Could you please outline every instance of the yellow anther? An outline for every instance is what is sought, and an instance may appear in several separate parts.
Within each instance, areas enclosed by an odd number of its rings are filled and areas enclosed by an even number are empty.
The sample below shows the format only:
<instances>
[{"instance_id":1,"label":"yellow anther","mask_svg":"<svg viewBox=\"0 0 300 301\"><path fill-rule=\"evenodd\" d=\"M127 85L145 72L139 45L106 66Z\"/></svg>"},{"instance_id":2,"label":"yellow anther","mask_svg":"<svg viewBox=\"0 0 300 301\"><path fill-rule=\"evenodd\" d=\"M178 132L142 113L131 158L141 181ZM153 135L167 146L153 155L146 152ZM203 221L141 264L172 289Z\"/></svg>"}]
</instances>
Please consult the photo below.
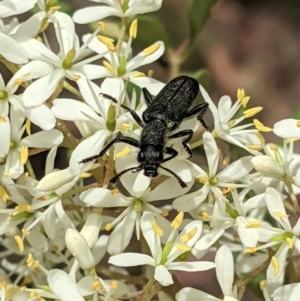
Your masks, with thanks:
<instances>
[{"instance_id":1,"label":"yellow anther","mask_svg":"<svg viewBox=\"0 0 300 301\"><path fill-rule=\"evenodd\" d=\"M74 74L72 77L73 82L74 81L78 81L81 77L82 76Z\"/></svg>"},{"instance_id":2,"label":"yellow anther","mask_svg":"<svg viewBox=\"0 0 300 301\"><path fill-rule=\"evenodd\" d=\"M262 112L263 107L255 107L244 111L243 114L245 118L249 118L254 116L260 112L261 110Z\"/></svg>"},{"instance_id":3,"label":"yellow anther","mask_svg":"<svg viewBox=\"0 0 300 301\"><path fill-rule=\"evenodd\" d=\"M136 71L132 76L132 77L137 78L141 77L145 77L145 74L142 72L140 72Z\"/></svg>"},{"instance_id":4,"label":"yellow anther","mask_svg":"<svg viewBox=\"0 0 300 301\"><path fill-rule=\"evenodd\" d=\"M177 244L175 245L178 250L185 252L187 252L191 250L191 248L185 245L179 244Z\"/></svg>"},{"instance_id":5,"label":"yellow anther","mask_svg":"<svg viewBox=\"0 0 300 301\"><path fill-rule=\"evenodd\" d=\"M109 46L108 45L108 50L111 52L116 52L116 47L113 45Z\"/></svg>"},{"instance_id":6,"label":"yellow anther","mask_svg":"<svg viewBox=\"0 0 300 301\"><path fill-rule=\"evenodd\" d=\"M17 206L16 205L15 209L18 213L23 212L30 212L31 210L31 206L27 204L21 204Z\"/></svg>"},{"instance_id":7,"label":"yellow anther","mask_svg":"<svg viewBox=\"0 0 300 301\"><path fill-rule=\"evenodd\" d=\"M294 245L293 240L289 237L288 236L285 240L287 244L290 249L293 249Z\"/></svg>"},{"instance_id":8,"label":"yellow anther","mask_svg":"<svg viewBox=\"0 0 300 301\"><path fill-rule=\"evenodd\" d=\"M137 35L137 29L138 21L136 18L131 24L129 32L130 37L134 38L135 39Z\"/></svg>"},{"instance_id":9,"label":"yellow anther","mask_svg":"<svg viewBox=\"0 0 300 301\"><path fill-rule=\"evenodd\" d=\"M1 184L0 186L0 199L5 202L7 202L7 201L9 198L9 196L7 192L3 186Z\"/></svg>"},{"instance_id":10,"label":"yellow anther","mask_svg":"<svg viewBox=\"0 0 300 301\"><path fill-rule=\"evenodd\" d=\"M245 97L245 93L244 89L238 89L237 92L237 99L240 100Z\"/></svg>"},{"instance_id":11,"label":"yellow anther","mask_svg":"<svg viewBox=\"0 0 300 301\"><path fill-rule=\"evenodd\" d=\"M97 291L101 288L101 284L99 280L94 280L96 281L93 281L92 285L92 289L95 291Z\"/></svg>"},{"instance_id":12,"label":"yellow anther","mask_svg":"<svg viewBox=\"0 0 300 301\"><path fill-rule=\"evenodd\" d=\"M92 176L93 175L89 172L84 172L80 174L80 178L88 178Z\"/></svg>"},{"instance_id":13,"label":"yellow anther","mask_svg":"<svg viewBox=\"0 0 300 301\"><path fill-rule=\"evenodd\" d=\"M180 211L174 219L171 224L171 227L175 229L178 229L180 226L183 220L184 215L183 211Z\"/></svg>"},{"instance_id":14,"label":"yellow anther","mask_svg":"<svg viewBox=\"0 0 300 301\"><path fill-rule=\"evenodd\" d=\"M245 97L244 97L240 100L243 107L244 108L246 108L250 99L250 98L251 97L247 96Z\"/></svg>"},{"instance_id":15,"label":"yellow anther","mask_svg":"<svg viewBox=\"0 0 300 301\"><path fill-rule=\"evenodd\" d=\"M157 44L154 44L143 50L143 52L145 56L149 56L156 52L160 47L160 44L156 43Z\"/></svg>"},{"instance_id":16,"label":"yellow anther","mask_svg":"<svg viewBox=\"0 0 300 301\"><path fill-rule=\"evenodd\" d=\"M285 140L287 144L290 144L291 142L295 142L299 140L300 140L299 138L286 138Z\"/></svg>"},{"instance_id":17,"label":"yellow anther","mask_svg":"<svg viewBox=\"0 0 300 301\"><path fill-rule=\"evenodd\" d=\"M253 121L255 126L258 131L265 132L271 132L272 130L272 128L264 126L258 119L254 119Z\"/></svg>"},{"instance_id":18,"label":"yellow anther","mask_svg":"<svg viewBox=\"0 0 300 301\"><path fill-rule=\"evenodd\" d=\"M14 237L19 249L19 252L22 253L23 253L24 249L24 244L22 238L18 235L17 235Z\"/></svg>"},{"instance_id":19,"label":"yellow anther","mask_svg":"<svg viewBox=\"0 0 300 301\"><path fill-rule=\"evenodd\" d=\"M21 288L20 286L20 291L22 292L26 290L28 288L26 286L22 286Z\"/></svg>"},{"instance_id":20,"label":"yellow anther","mask_svg":"<svg viewBox=\"0 0 300 301\"><path fill-rule=\"evenodd\" d=\"M245 249L245 253L247 254L251 254L256 252L257 250L257 248L256 247L253 247Z\"/></svg>"},{"instance_id":21,"label":"yellow anther","mask_svg":"<svg viewBox=\"0 0 300 301\"><path fill-rule=\"evenodd\" d=\"M26 132L29 137L31 134L31 121L28 119L27 118L25 125Z\"/></svg>"},{"instance_id":22,"label":"yellow anther","mask_svg":"<svg viewBox=\"0 0 300 301\"><path fill-rule=\"evenodd\" d=\"M105 229L106 231L110 231L112 227L112 224L111 223L107 223L105 226Z\"/></svg>"},{"instance_id":23,"label":"yellow anther","mask_svg":"<svg viewBox=\"0 0 300 301\"><path fill-rule=\"evenodd\" d=\"M105 23L102 21L101 21L97 23L100 28L100 30L104 31L105 29Z\"/></svg>"},{"instance_id":24,"label":"yellow anther","mask_svg":"<svg viewBox=\"0 0 300 301\"><path fill-rule=\"evenodd\" d=\"M111 195L113 195L114 196L119 194L119 190L117 189L112 189L111 191Z\"/></svg>"},{"instance_id":25,"label":"yellow anther","mask_svg":"<svg viewBox=\"0 0 300 301\"><path fill-rule=\"evenodd\" d=\"M5 116L0 116L0 122L5 123L7 122L7 118L3 117Z\"/></svg>"},{"instance_id":26,"label":"yellow anther","mask_svg":"<svg viewBox=\"0 0 300 301\"><path fill-rule=\"evenodd\" d=\"M300 119L298 122L297 120L296 126L299 127L300 127Z\"/></svg>"},{"instance_id":27,"label":"yellow anther","mask_svg":"<svg viewBox=\"0 0 300 301\"><path fill-rule=\"evenodd\" d=\"M29 253L27 258L27 262L26 260L27 264L28 267L34 266L33 265L34 260L32 255L33 254Z\"/></svg>"},{"instance_id":28,"label":"yellow anther","mask_svg":"<svg viewBox=\"0 0 300 301\"><path fill-rule=\"evenodd\" d=\"M23 228L22 230L21 230L24 236L28 236L30 233L31 232Z\"/></svg>"},{"instance_id":29,"label":"yellow anther","mask_svg":"<svg viewBox=\"0 0 300 301\"><path fill-rule=\"evenodd\" d=\"M253 221L251 222L250 222L246 224L246 228L259 228L261 225L261 221Z\"/></svg>"},{"instance_id":30,"label":"yellow anther","mask_svg":"<svg viewBox=\"0 0 300 301\"><path fill-rule=\"evenodd\" d=\"M276 217L283 218L287 218L290 216L284 213L278 212L273 212L273 213Z\"/></svg>"},{"instance_id":31,"label":"yellow anther","mask_svg":"<svg viewBox=\"0 0 300 301\"><path fill-rule=\"evenodd\" d=\"M228 195L233 189L233 187L226 187L228 188L223 188L222 191L223 196L224 195Z\"/></svg>"},{"instance_id":32,"label":"yellow anther","mask_svg":"<svg viewBox=\"0 0 300 301\"><path fill-rule=\"evenodd\" d=\"M216 151L216 154L220 155L219 154L221 153L221 149L216 149L215 153Z\"/></svg>"},{"instance_id":33,"label":"yellow anther","mask_svg":"<svg viewBox=\"0 0 300 301\"><path fill-rule=\"evenodd\" d=\"M113 289L115 289L119 287L119 285L117 281L113 280L110 284L110 287Z\"/></svg>"},{"instance_id":34,"label":"yellow anther","mask_svg":"<svg viewBox=\"0 0 300 301\"><path fill-rule=\"evenodd\" d=\"M52 6L51 8L50 6L48 10L52 12L58 11L61 7L62 6Z\"/></svg>"},{"instance_id":35,"label":"yellow anther","mask_svg":"<svg viewBox=\"0 0 300 301\"><path fill-rule=\"evenodd\" d=\"M162 237L163 235L163 230L157 225L156 220L153 220L152 223L152 227L154 231L158 236Z\"/></svg>"},{"instance_id":36,"label":"yellow anther","mask_svg":"<svg viewBox=\"0 0 300 301\"><path fill-rule=\"evenodd\" d=\"M21 146L20 151L20 156L21 164L23 165L27 162L28 156L28 147L26 146Z\"/></svg>"},{"instance_id":37,"label":"yellow anther","mask_svg":"<svg viewBox=\"0 0 300 301\"><path fill-rule=\"evenodd\" d=\"M204 184L208 182L208 179L205 177L199 177L198 180L200 183Z\"/></svg>"},{"instance_id":38,"label":"yellow anther","mask_svg":"<svg viewBox=\"0 0 300 301\"><path fill-rule=\"evenodd\" d=\"M260 281L259 286L262 291L264 289L266 285L266 281L265 280L261 280L263 281Z\"/></svg>"},{"instance_id":39,"label":"yellow anther","mask_svg":"<svg viewBox=\"0 0 300 301\"><path fill-rule=\"evenodd\" d=\"M161 212L161 214L163 217L167 217L169 214L170 213L166 210L165 210Z\"/></svg>"},{"instance_id":40,"label":"yellow anther","mask_svg":"<svg viewBox=\"0 0 300 301\"><path fill-rule=\"evenodd\" d=\"M57 253L59 250L59 249L57 245L53 245L51 249L52 254L53 253Z\"/></svg>"},{"instance_id":41,"label":"yellow anther","mask_svg":"<svg viewBox=\"0 0 300 301\"><path fill-rule=\"evenodd\" d=\"M130 126L129 123L122 123L119 128L119 130L128 131Z\"/></svg>"},{"instance_id":42,"label":"yellow anther","mask_svg":"<svg viewBox=\"0 0 300 301\"><path fill-rule=\"evenodd\" d=\"M2 282L0 282L0 289L5 289L7 287L7 283L4 281Z\"/></svg>"},{"instance_id":43,"label":"yellow anther","mask_svg":"<svg viewBox=\"0 0 300 301\"><path fill-rule=\"evenodd\" d=\"M196 227L194 228L190 231L184 235L180 237L180 239L182 242L186 242L193 238L197 232L197 228Z\"/></svg>"},{"instance_id":44,"label":"yellow anther","mask_svg":"<svg viewBox=\"0 0 300 301\"><path fill-rule=\"evenodd\" d=\"M148 78L149 77L152 77L154 73L155 72L151 69L149 69L147 73Z\"/></svg>"},{"instance_id":45,"label":"yellow anther","mask_svg":"<svg viewBox=\"0 0 300 301\"><path fill-rule=\"evenodd\" d=\"M271 143L269 146L270 150L275 151L279 150L278 149L278 146L275 144Z\"/></svg>"},{"instance_id":46,"label":"yellow anther","mask_svg":"<svg viewBox=\"0 0 300 301\"><path fill-rule=\"evenodd\" d=\"M224 166L228 166L230 162L230 158L226 157L228 158L224 158L222 163Z\"/></svg>"},{"instance_id":47,"label":"yellow anther","mask_svg":"<svg viewBox=\"0 0 300 301\"><path fill-rule=\"evenodd\" d=\"M249 148L249 149L258 151L262 150L263 146L262 148L262 145L256 145L246 144L245 147Z\"/></svg>"},{"instance_id":48,"label":"yellow anther","mask_svg":"<svg viewBox=\"0 0 300 301\"><path fill-rule=\"evenodd\" d=\"M276 257L274 256L272 256L271 260L271 264L272 263L275 275L277 275L279 271L279 263Z\"/></svg>"},{"instance_id":49,"label":"yellow anther","mask_svg":"<svg viewBox=\"0 0 300 301\"><path fill-rule=\"evenodd\" d=\"M205 219L209 219L209 213L207 212L201 211L197 213L199 217Z\"/></svg>"},{"instance_id":50,"label":"yellow anther","mask_svg":"<svg viewBox=\"0 0 300 301\"><path fill-rule=\"evenodd\" d=\"M98 41L99 41L104 44L108 47L114 46L114 39L106 37L107 36L97 35L97 37Z\"/></svg>"},{"instance_id":51,"label":"yellow anther","mask_svg":"<svg viewBox=\"0 0 300 301\"><path fill-rule=\"evenodd\" d=\"M103 61L104 68L105 66L111 74L112 76L116 76L116 74L112 66L109 62L105 61Z\"/></svg>"},{"instance_id":52,"label":"yellow anther","mask_svg":"<svg viewBox=\"0 0 300 301\"><path fill-rule=\"evenodd\" d=\"M131 152L131 147L127 146L125 146L120 152L116 153L115 157L117 158L121 158L127 155Z\"/></svg>"},{"instance_id":53,"label":"yellow anther","mask_svg":"<svg viewBox=\"0 0 300 301\"><path fill-rule=\"evenodd\" d=\"M15 82L16 85L21 85L23 82L23 80L19 78L20 79L16 79Z\"/></svg>"}]
</instances>

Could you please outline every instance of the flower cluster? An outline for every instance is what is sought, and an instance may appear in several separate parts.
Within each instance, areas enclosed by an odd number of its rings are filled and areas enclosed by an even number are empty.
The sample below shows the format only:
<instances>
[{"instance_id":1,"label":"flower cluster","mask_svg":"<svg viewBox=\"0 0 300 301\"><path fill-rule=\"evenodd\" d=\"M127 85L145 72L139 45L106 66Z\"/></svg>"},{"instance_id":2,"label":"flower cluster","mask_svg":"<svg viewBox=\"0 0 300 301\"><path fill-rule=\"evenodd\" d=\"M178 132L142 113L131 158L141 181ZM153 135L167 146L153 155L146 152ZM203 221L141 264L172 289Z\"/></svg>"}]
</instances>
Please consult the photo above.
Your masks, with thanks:
<instances>
[{"instance_id":1,"label":"flower cluster","mask_svg":"<svg viewBox=\"0 0 300 301\"><path fill-rule=\"evenodd\" d=\"M0 4L0 61L10 72L10 78L6 79L0 66L0 258L1 300L39 300L58 299L63 301L76 300L151 300L156 295L162 300L241 300L247 284L260 274L265 279L260 284L261 293L267 301L295 300L300 287L298 271L292 284L286 281L288 274L295 269L300 251L300 212L297 195L300 190L300 156L294 152L294 144L300 138L299 121L292 119L278 121L273 128L265 126L255 117L263 107L249 107L249 99L242 88L238 90L236 100L224 95L215 105L203 86L199 85L199 91L212 114L213 122L205 129L201 140L189 145L191 133L204 124L202 117L192 113L193 107L180 119L177 127L168 120L166 103L180 92L181 86L171 87L166 96L158 93L167 85L153 78L153 71L141 72L165 53L164 41L156 41L135 55L132 48L138 35L138 20L135 16L159 10L163 0L92 0L100 4L80 9L71 16L61 11L57 0L2 0ZM214 269L223 294L221 299L194 288L180 286L176 270L190 273ZM105 31L105 17L117 17L121 27L116 39ZM35 177L34 155L48 151L42 178ZM70 150L69 162L66 168L58 170L55 164L60 146ZM98 21L94 31L78 38L74 23L85 24ZM6 18L30 11L35 5L38 11L22 24L15 18L9 23ZM191 149L202 148L205 162L201 167L191 159ZM282 146L266 143L263 136L264 132L272 132L283 141ZM145 266L140 277L133 277L124 267ZM241 155L232 156L220 149L221 145L232 145ZM168 285L175 285L177 293L172 296L160 295ZM163 138L158 149L152 137L161 133ZM215 254L214 263L203 258L209 251ZM67 126L72 123L80 135L79 140ZM49 32L53 33L58 50L53 50ZM154 157L160 162L154 165L141 163ZM147 132L147 127L153 120L160 125ZM155 101L154 117L146 110ZM96 79L102 79L100 85L96 84ZM181 112L174 108L175 115Z\"/></svg>"}]
</instances>

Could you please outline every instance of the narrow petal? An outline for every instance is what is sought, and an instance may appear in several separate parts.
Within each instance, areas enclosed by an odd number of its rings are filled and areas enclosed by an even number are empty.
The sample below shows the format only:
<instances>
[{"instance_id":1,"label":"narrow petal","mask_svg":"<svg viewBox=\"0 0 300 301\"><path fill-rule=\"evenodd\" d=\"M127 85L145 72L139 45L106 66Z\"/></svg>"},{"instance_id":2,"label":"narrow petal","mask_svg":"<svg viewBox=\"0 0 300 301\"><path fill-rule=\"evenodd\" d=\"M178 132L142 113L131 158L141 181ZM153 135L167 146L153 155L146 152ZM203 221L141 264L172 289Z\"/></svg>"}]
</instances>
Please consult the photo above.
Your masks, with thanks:
<instances>
[{"instance_id":1,"label":"narrow petal","mask_svg":"<svg viewBox=\"0 0 300 301\"><path fill-rule=\"evenodd\" d=\"M112 255L118 254L124 251L127 246L129 245L133 232L133 231L135 224L136 212L133 210L129 210L129 212L116 227L110 235L108 240L107 249L108 253ZM115 242L117 241L118 243Z\"/></svg>"},{"instance_id":2,"label":"narrow petal","mask_svg":"<svg viewBox=\"0 0 300 301\"><path fill-rule=\"evenodd\" d=\"M221 301L221 299L219 299L202 291L198 290L194 288L189 287L185 287L178 292L175 297L177 301L181 301L185 300L190 301L198 301L202 300L213 301Z\"/></svg>"},{"instance_id":3,"label":"narrow petal","mask_svg":"<svg viewBox=\"0 0 300 301\"><path fill-rule=\"evenodd\" d=\"M232 295L232 291L234 276L234 266L233 257L231 252L228 246L224 245L218 249L215 259L216 267L216 272L217 278L221 288L224 295Z\"/></svg>"},{"instance_id":4,"label":"narrow petal","mask_svg":"<svg viewBox=\"0 0 300 301\"><path fill-rule=\"evenodd\" d=\"M0 53L4 58L13 63L18 64L23 64L28 62L28 59L27 54L24 48L16 41L7 35L4 34L0 32Z\"/></svg>"},{"instance_id":5,"label":"narrow petal","mask_svg":"<svg viewBox=\"0 0 300 301\"><path fill-rule=\"evenodd\" d=\"M300 128L298 124L299 122L299 120L295 119L284 119L274 124L274 126L273 131L276 136L283 138L299 138L300 136Z\"/></svg>"},{"instance_id":6,"label":"narrow petal","mask_svg":"<svg viewBox=\"0 0 300 301\"><path fill-rule=\"evenodd\" d=\"M54 92L62 78L65 76L65 72L61 69L57 69L59 70L56 70L52 73L48 75L37 80L33 83L25 90L22 99L23 97L24 104L26 107L30 107L40 105L46 101Z\"/></svg>"},{"instance_id":7,"label":"narrow petal","mask_svg":"<svg viewBox=\"0 0 300 301\"><path fill-rule=\"evenodd\" d=\"M160 284L164 286L168 286L174 283L173 279L171 274L165 266L161 265L160 265L155 268L155 272L154 276L155 280L159 282Z\"/></svg>"},{"instance_id":8,"label":"narrow petal","mask_svg":"<svg viewBox=\"0 0 300 301\"><path fill-rule=\"evenodd\" d=\"M47 148L51 148L58 145L63 141L63 136L62 134L59 130L55 129L51 129L53 130L46 131L42 131L26 137L21 141L21 145L24 145L30 147Z\"/></svg>"},{"instance_id":9,"label":"narrow petal","mask_svg":"<svg viewBox=\"0 0 300 301\"><path fill-rule=\"evenodd\" d=\"M84 299L79 292L77 285L73 282L71 278L67 273L62 270L56 269L54 269L49 272L47 276L47 280L52 292L61 300L64 301L84 301Z\"/></svg>"},{"instance_id":10,"label":"narrow petal","mask_svg":"<svg viewBox=\"0 0 300 301\"><path fill-rule=\"evenodd\" d=\"M122 15L116 8L110 7L100 6L102 7L96 6L94 7L88 7L81 9L80 9L74 13L73 18L74 22L80 24L84 24L93 22L98 21L109 16L117 16L121 17Z\"/></svg>"},{"instance_id":11,"label":"narrow petal","mask_svg":"<svg viewBox=\"0 0 300 301\"><path fill-rule=\"evenodd\" d=\"M120 254L114 255L110 257L108 262L111 264L118 266L127 267L131 266L148 265L154 266L155 264L154 259L148 255L136 253L124 253Z\"/></svg>"}]
</instances>

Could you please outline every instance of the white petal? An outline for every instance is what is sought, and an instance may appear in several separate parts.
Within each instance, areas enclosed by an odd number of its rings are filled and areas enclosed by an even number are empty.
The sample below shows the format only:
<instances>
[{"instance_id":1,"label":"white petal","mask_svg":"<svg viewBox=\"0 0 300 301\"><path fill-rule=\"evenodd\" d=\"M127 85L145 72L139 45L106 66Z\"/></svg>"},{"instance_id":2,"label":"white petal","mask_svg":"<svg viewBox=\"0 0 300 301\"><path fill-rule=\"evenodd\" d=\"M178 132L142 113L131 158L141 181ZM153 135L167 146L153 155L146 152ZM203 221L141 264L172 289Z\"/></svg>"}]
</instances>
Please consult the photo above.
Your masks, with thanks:
<instances>
[{"instance_id":1,"label":"white petal","mask_svg":"<svg viewBox=\"0 0 300 301\"><path fill-rule=\"evenodd\" d=\"M67 273L62 270L56 269L54 269L49 272L47 276L47 280L51 289L51 290L60 300L65 301L70 301L70 299L73 301L84 301L84 299L80 294L77 285L73 282L71 278Z\"/></svg>"},{"instance_id":2,"label":"white petal","mask_svg":"<svg viewBox=\"0 0 300 301\"><path fill-rule=\"evenodd\" d=\"M25 50L20 44L10 37L0 32L0 53L4 58L13 63L18 64L23 64L28 62L28 59L27 54Z\"/></svg>"},{"instance_id":3,"label":"white petal","mask_svg":"<svg viewBox=\"0 0 300 301\"><path fill-rule=\"evenodd\" d=\"M73 99L61 98L54 100L52 110L57 118L64 120L73 121L91 121L91 119L87 117L89 116L96 120L100 123L101 119L89 106L84 103L77 101ZM69 109L72 108L72 110Z\"/></svg>"},{"instance_id":4,"label":"white petal","mask_svg":"<svg viewBox=\"0 0 300 301\"><path fill-rule=\"evenodd\" d=\"M5 117L6 121L7 122L1 121L0 122L1 141L0 148L0 158L3 158L8 152L10 147L11 131L10 121L8 117L9 116ZM4 120L4 115L3 118Z\"/></svg>"},{"instance_id":5,"label":"white petal","mask_svg":"<svg viewBox=\"0 0 300 301\"><path fill-rule=\"evenodd\" d=\"M110 133L108 130L100 130L90 137L86 139L77 146L73 152L70 159L70 167L72 171L73 174L76 175L84 171L88 170L91 165L93 165L93 164L95 160L90 161L92 162L86 163L78 163L81 161L85 158L95 155L99 154L102 149L104 144Z\"/></svg>"},{"instance_id":6,"label":"white petal","mask_svg":"<svg viewBox=\"0 0 300 301\"><path fill-rule=\"evenodd\" d=\"M300 129L298 125L299 120L293 119L285 119L275 123L273 131L276 136L283 138L299 138L300 136Z\"/></svg>"},{"instance_id":7,"label":"white petal","mask_svg":"<svg viewBox=\"0 0 300 301\"><path fill-rule=\"evenodd\" d=\"M176 270L192 272L203 271L205 271L216 267L216 264L212 262L204 261L199 261L195 262L172 262L167 265L168 270Z\"/></svg>"},{"instance_id":8,"label":"white petal","mask_svg":"<svg viewBox=\"0 0 300 301\"><path fill-rule=\"evenodd\" d=\"M129 1L129 8L126 10L125 15L126 17L138 15L136 14L143 14L159 10L160 9L162 4L162 0L146 1L136 1L133 0Z\"/></svg>"},{"instance_id":9,"label":"white petal","mask_svg":"<svg viewBox=\"0 0 300 301\"><path fill-rule=\"evenodd\" d=\"M48 99L54 92L62 78L65 76L65 72L61 69L57 69L59 70L56 70L52 73L37 80L33 83L24 91L23 96L24 106L29 107L40 105Z\"/></svg>"},{"instance_id":10,"label":"white petal","mask_svg":"<svg viewBox=\"0 0 300 301\"><path fill-rule=\"evenodd\" d=\"M241 179L241 178L249 173L253 168L251 162L251 156L247 156L239 159L231 164L224 170L218 174L220 183L222 181L226 181L230 180L232 181Z\"/></svg>"},{"instance_id":11,"label":"white petal","mask_svg":"<svg viewBox=\"0 0 300 301\"><path fill-rule=\"evenodd\" d=\"M135 224L136 213L134 210L130 210L129 212L123 219L116 227L110 235L109 240L108 238L107 250L109 254L113 255L118 254L124 251L125 248L129 245L133 232L133 231ZM117 241L118 243L115 242Z\"/></svg>"},{"instance_id":12,"label":"white petal","mask_svg":"<svg viewBox=\"0 0 300 301\"><path fill-rule=\"evenodd\" d=\"M213 301L221 301L221 299L216 298L211 295L208 294L199 290L189 287L185 287L178 292L175 297L177 301L198 301L202 300Z\"/></svg>"},{"instance_id":13,"label":"white petal","mask_svg":"<svg viewBox=\"0 0 300 301\"><path fill-rule=\"evenodd\" d=\"M160 265L155 268L155 270L154 279L160 283L160 284L164 286L168 286L174 283L171 273L167 270L165 266L161 265Z\"/></svg>"},{"instance_id":14,"label":"white petal","mask_svg":"<svg viewBox=\"0 0 300 301\"><path fill-rule=\"evenodd\" d=\"M215 259L216 267L216 272L217 278L221 288L224 295L232 295L232 291L234 276L234 266L233 257L231 252L228 246L224 245L218 249Z\"/></svg>"},{"instance_id":15,"label":"white petal","mask_svg":"<svg viewBox=\"0 0 300 301\"><path fill-rule=\"evenodd\" d=\"M28 108L24 108L23 114L33 123L38 126L42 129L46 131L53 129L55 125L56 119L53 112L45 105L40 105L40 106Z\"/></svg>"},{"instance_id":16,"label":"white petal","mask_svg":"<svg viewBox=\"0 0 300 301\"><path fill-rule=\"evenodd\" d=\"M84 24L92 22L98 21L109 16L119 16L123 15L115 8L111 7L100 6L102 7L97 6L95 7L88 7L81 9L80 9L74 13L73 18L74 22L80 24Z\"/></svg>"},{"instance_id":17,"label":"white petal","mask_svg":"<svg viewBox=\"0 0 300 301\"><path fill-rule=\"evenodd\" d=\"M154 259L148 255L136 253L124 253L120 254L114 255L110 257L108 262L111 264L118 266L127 267L131 266L148 265L154 266L155 264Z\"/></svg>"},{"instance_id":18,"label":"white petal","mask_svg":"<svg viewBox=\"0 0 300 301\"><path fill-rule=\"evenodd\" d=\"M21 141L21 145L28 146L28 147L47 148L51 148L58 145L63 141L63 136L62 134L59 130L55 129L51 129L53 130L46 131L42 131L26 137Z\"/></svg>"},{"instance_id":19,"label":"white petal","mask_svg":"<svg viewBox=\"0 0 300 301\"><path fill-rule=\"evenodd\" d=\"M106 67L93 64L80 64L76 65L75 63L74 68L75 73L78 72L83 74L87 77L85 78L92 80L111 76L111 74Z\"/></svg>"}]
</instances>

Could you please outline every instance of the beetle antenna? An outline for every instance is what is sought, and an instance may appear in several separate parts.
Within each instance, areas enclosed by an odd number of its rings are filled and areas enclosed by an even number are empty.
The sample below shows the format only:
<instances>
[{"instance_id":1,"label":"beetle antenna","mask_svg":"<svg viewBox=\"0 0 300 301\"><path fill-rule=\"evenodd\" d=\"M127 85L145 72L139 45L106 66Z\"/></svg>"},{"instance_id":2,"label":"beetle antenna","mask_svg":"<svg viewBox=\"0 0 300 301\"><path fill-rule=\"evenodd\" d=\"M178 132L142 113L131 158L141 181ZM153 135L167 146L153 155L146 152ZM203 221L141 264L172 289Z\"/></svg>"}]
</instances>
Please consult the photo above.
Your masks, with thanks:
<instances>
[{"instance_id":1,"label":"beetle antenna","mask_svg":"<svg viewBox=\"0 0 300 301\"><path fill-rule=\"evenodd\" d=\"M187 186L186 184L179 176L169 169L164 167L160 165L159 167L165 170L174 176L177 180L182 188L186 188Z\"/></svg>"},{"instance_id":2,"label":"beetle antenna","mask_svg":"<svg viewBox=\"0 0 300 301\"><path fill-rule=\"evenodd\" d=\"M142 170L142 166L140 165L141 166L133 167L129 168L124 170L121 172L117 174L112 178L111 178L110 182L113 183L115 183L121 176L130 171L134 172L138 172L138 171Z\"/></svg>"}]
</instances>

